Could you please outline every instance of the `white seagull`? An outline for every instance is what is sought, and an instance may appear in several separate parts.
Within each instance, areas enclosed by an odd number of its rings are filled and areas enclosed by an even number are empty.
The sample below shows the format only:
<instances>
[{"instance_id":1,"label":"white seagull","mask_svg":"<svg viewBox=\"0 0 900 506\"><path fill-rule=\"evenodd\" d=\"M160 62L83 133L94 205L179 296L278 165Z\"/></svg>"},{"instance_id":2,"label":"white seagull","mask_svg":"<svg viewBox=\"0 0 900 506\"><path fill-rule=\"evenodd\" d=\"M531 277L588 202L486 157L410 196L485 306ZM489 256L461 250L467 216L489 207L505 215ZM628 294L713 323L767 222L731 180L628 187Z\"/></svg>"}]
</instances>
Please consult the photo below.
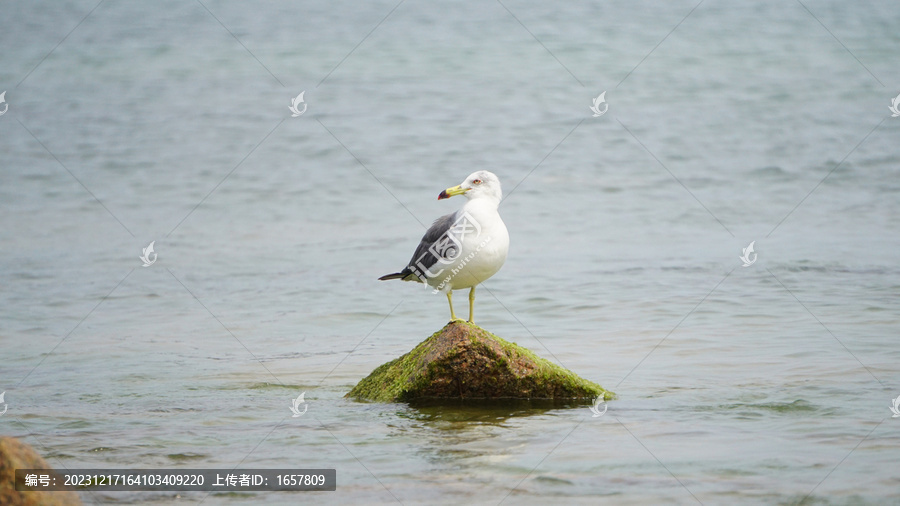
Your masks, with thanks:
<instances>
[{"instance_id":1,"label":"white seagull","mask_svg":"<svg viewBox=\"0 0 900 506\"><path fill-rule=\"evenodd\" d=\"M499 179L491 172L482 170L470 174L462 184L445 190L438 195L439 200L462 194L469 200L460 210L437 219L423 236L410 261L402 271L380 277L380 280L399 279L424 283L446 294L450 307L451 321L458 320L454 312L452 302L452 290L469 288L469 322L473 322L474 288L500 270L506 259L509 246L508 232L498 212L498 208L502 195Z\"/></svg>"}]
</instances>

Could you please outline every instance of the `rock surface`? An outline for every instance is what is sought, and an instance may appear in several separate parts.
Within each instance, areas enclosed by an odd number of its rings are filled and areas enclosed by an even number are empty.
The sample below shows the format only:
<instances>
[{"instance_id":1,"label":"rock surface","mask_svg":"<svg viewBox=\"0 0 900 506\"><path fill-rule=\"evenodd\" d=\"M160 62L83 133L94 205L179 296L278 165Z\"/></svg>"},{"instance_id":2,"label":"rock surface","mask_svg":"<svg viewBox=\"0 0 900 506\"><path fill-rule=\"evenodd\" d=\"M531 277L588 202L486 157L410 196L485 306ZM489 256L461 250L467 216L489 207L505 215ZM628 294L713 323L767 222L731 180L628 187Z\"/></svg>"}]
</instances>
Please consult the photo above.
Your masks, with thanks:
<instances>
[{"instance_id":1,"label":"rock surface","mask_svg":"<svg viewBox=\"0 0 900 506\"><path fill-rule=\"evenodd\" d=\"M473 324L460 321L453 321L418 345L408 353L379 367L355 386L345 397L382 402L406 402L428 399L579 399L588 402L600 396L607 400L614 398L615 394L592 382L583 379L565 369L537 356L531 351L502 339Z\"/></svg>"},{"instance_id":2,"label":"rock surface","mask_svg":"<svg viewBox=\"0 0 900 506\"><path fill-rule=\"evenodd\" d=\"M15 469L47 469L51 468L43 458L31 447L15 438L9 437L0 437L0 505L9 506L72 506L81 504L77 494L70 491L45 492L41 491L15 491Z\"/></svg>"}]
</instances>

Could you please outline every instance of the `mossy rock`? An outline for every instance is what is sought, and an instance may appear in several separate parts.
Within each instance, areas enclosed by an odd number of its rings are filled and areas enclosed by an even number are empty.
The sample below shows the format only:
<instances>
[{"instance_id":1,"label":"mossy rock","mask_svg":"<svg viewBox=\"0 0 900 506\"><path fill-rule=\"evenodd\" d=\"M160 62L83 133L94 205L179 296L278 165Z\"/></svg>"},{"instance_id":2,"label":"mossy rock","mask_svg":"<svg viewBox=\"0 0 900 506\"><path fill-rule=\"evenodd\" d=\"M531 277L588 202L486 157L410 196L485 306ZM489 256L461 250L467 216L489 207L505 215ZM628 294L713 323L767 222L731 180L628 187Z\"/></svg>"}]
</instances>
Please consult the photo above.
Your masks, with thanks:
<instances>
[{"instance_id":1,"label":"mossy rock","mask_svg":"<svg viewBox=\"0 0 900 506\"><path fill-rule=\"evenodd\" d=\"M82 504L77 494L71 491L57 491L53 492L39 491L15 491L15 469L50 469L49 465L33 448L13 437L0 437L0 505L9 506L69 506ZM56 474L51 471L41 474ZM62 483L61 479L57 478L57 483Z\"/></svg>"},{"instance_id":2,"label":"mossy rock","mask_svg":"<svg viewBox=\"0 0 900 506\"><path fill-rule=\"evenodd\" d=\"M588 402L600 396L609 401L616 395L593 382L588 381L516 344L508 342L473 324L460 321L453 321L418 345L408 353L379 367L355 386L345 397L382 402L408 402L426 399L573 399Z\"/></svg>"}]
</instances>

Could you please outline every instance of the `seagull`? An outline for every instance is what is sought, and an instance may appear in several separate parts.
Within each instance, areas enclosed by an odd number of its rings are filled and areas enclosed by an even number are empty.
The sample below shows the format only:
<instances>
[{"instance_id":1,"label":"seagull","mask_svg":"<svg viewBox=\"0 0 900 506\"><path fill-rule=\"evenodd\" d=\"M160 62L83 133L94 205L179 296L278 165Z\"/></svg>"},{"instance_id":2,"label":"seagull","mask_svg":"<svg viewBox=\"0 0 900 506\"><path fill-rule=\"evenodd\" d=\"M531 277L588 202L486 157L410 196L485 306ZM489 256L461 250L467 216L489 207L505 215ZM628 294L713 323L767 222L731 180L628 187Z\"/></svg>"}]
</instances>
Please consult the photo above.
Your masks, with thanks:
<instances>
[{"instance_id":1,"label":"seagull","mask_svg":"<svg viewBox=\"0 0 900 506\"><path fill-rule=\"evenodd\" d=\"M463 321L454 314L452 299L452 290L469 288L469 323L473 322L475 287L498 272L506 260L509 246L508 231L498 212L502 194L499 180L495 174L484 170L471 173L462 184L446 189L439 194L438 201L458 195L464 195L468 200L460 210L438 218L425 233L406 267L399 272L382 276L379 280L399 279L424 283L434 288L434 293L441 292L446 294L450 308L451 321Z\"/></svg>"}]
</instances>

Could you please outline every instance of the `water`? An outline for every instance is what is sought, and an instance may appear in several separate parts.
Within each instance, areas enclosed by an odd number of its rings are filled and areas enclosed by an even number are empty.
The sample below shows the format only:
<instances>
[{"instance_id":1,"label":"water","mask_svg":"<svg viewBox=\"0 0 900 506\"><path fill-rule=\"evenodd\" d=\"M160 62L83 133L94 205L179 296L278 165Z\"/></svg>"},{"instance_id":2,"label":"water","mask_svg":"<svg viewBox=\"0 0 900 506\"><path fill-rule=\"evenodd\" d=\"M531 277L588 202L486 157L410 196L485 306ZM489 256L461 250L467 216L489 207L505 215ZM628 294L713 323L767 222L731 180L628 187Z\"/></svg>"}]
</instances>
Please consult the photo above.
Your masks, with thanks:
<instances>
[{"instance_id":1,"label":"water","mask_svg":"<svg viewBox=\"0 0 900 506\"><path fill-rule=\"evenodd\" d=\"M23 438L58 467L337 468L336 493L180 494L185 503L448 504L547 503L878 504L898 501L898 422L887 408L900 391L898 334L900 222L898 124L886 108L897 91L898 12L894 4L805 3L820 23L798 3L704 3L688 16L695 3L550 4L530 1L444 5L405 2L378 26L395 4L389 2L312 4L204 2L221 24L200 3L103 3L66 38L95 3L13 3L0 18L0 91L6 89L9 112L0 118L0 340L0 381L10 410L0 419L0 433ZM483 167L498 173L507 196L500 209L513 241L506 266L477 293L476 318L482 326L617 392L604 417L592 417L588 408L522 404L422 406L357 403L341 397L376 366L407 351L447 321L446 300L410 284L374 281L406 262L426 224L463 201L436 201L437 193ZM176 493L82 493L91 502L170 503ZM289 116L290 99L305 89L309 109L300 119ZM605 89L610 110L591 118L590 101ZM309 411L291 419L290 400L305 390ZM159 260L145 269L137 256L153 240ZM745 269L737 256L753 240L759 259Z\"/></svg>"}]
</instances>

